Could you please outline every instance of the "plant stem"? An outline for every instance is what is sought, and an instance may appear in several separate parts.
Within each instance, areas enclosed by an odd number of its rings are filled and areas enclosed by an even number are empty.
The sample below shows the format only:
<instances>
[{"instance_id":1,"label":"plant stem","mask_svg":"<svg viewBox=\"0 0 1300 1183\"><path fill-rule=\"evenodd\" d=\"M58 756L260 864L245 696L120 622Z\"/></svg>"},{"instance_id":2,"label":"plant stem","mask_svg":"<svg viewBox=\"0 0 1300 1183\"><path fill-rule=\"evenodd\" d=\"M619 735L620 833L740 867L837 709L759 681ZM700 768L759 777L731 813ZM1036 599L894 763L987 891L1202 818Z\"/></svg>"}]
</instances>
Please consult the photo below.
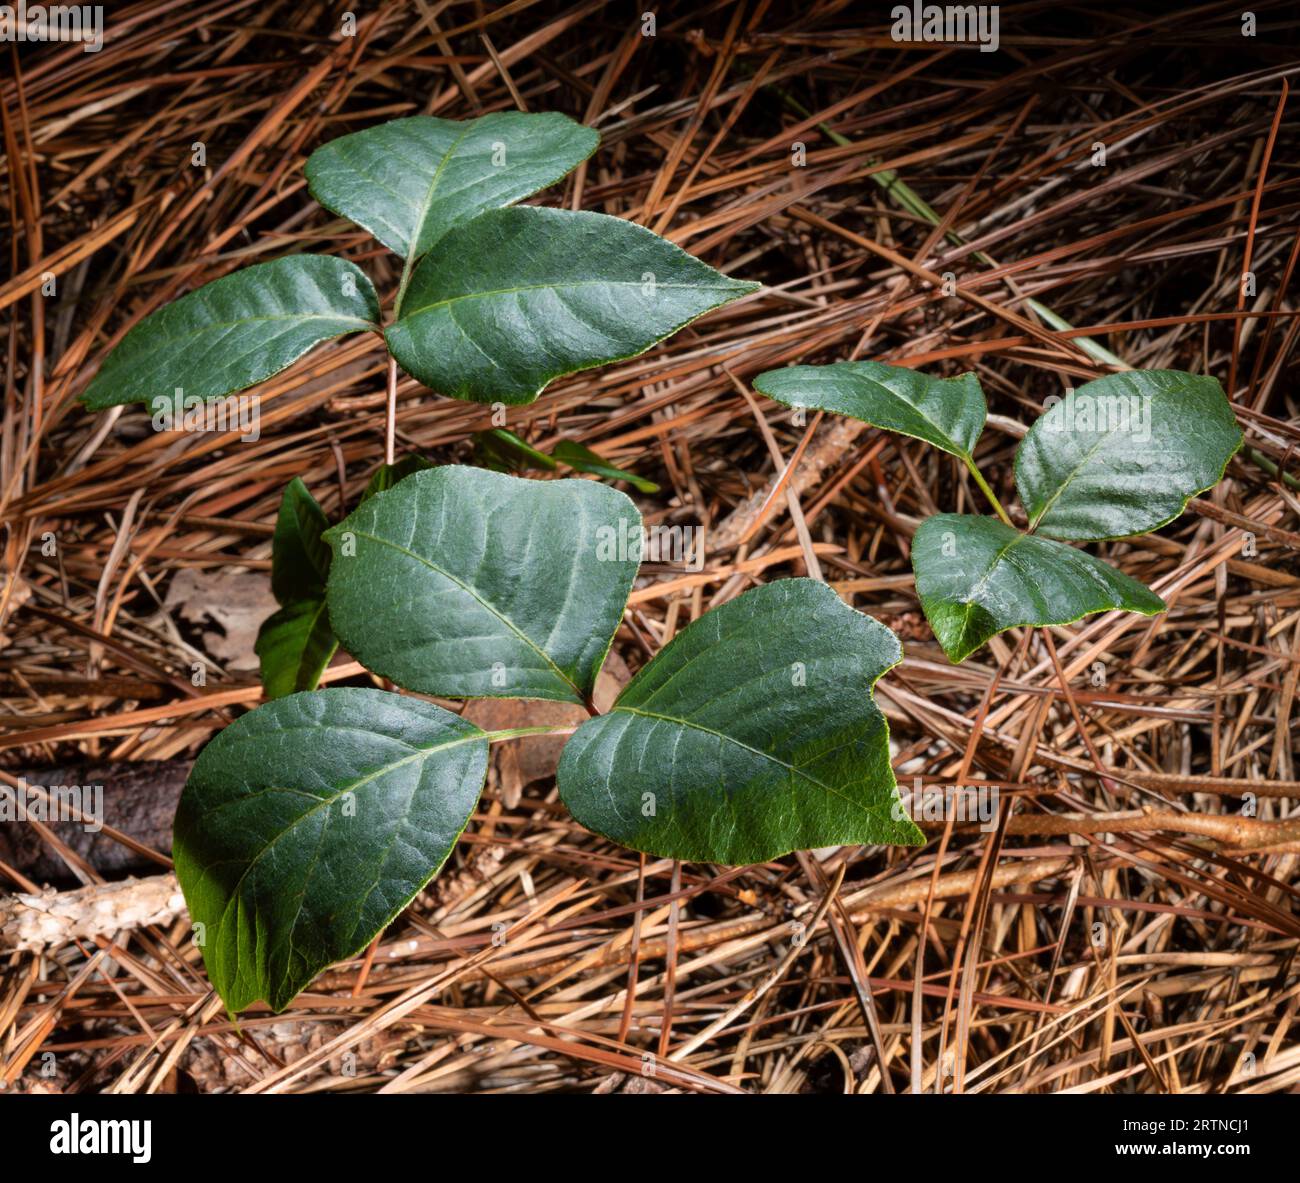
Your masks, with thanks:
<instances>
[{"instance_id":1,"label":"plant stem","mask_svg":"<svg viewBox=\"0 0 1300 1183\"><path fill-rule=\"evenodd\" d=\"M1256 464L1275 478L1280 480L1292 488L1300 489L1300 481L1289 473L1282 470L1268 457L1256 449L1248 447L1247 453Z\"/></svg>"},{"instance_id":2,"label":"plant stem","mask_svg":"<svg viewBox=\"0 0 1300 1183\"><path fill-rule=\"evenodd\" d=\"M390 356L388 366L387 400L385 446L385 463L391 467L395 462L395 435L397 380L397 364L395 359Z\"/></svg>"},{"instance_id":3,"label":"plant stem","mask_svg":"<svg viewBox=\"0 0 1300 1183\"><path fill-rule=\"evenodd\" d=\"M398 289L394 302L393 314L394 320L400 319L402 303L413 269L414 260L412 255L408 255L404 263Z\"/></svg>"},{"instance_id":4,"label":"plant stem","mask_svg":"<svg viewBox=\"0 0 1300 1183\"><path fill-rule=\"evenodd\" d=\"M1003 523L1009 526L1014 526L1008 514L976 466L972 457L966 456L964 460L968 470L977 485L985 495Z\"/></svg>"},{"instance_id":5,"label":"plant stem","mask_svg":"<svg viewBox=\"0 0 1300 1183\"><path fill-rule=\"evenodd\" d=\"M491 731L485 733L490 743L501 742L523 737L538 735L550 735L569 734L576 730L576 726L566 726L558 727L541 725L537 726Z\"/></svg>"}]
</instances>

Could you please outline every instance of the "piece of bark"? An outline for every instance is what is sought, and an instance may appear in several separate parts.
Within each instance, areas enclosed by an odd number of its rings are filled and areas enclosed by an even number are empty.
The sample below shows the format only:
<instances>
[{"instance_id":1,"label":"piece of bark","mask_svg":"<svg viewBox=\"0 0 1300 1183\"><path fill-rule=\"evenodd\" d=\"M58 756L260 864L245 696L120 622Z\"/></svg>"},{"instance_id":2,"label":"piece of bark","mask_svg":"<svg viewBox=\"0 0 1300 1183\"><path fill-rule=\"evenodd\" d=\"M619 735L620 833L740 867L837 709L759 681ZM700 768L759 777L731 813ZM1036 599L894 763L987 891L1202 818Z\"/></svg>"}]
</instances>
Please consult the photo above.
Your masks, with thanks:
<instances>
[{"instance_id":1,"label":"piece of bark","mask_svg":"<svg viewBox=\"0 0 1300 1183\"><path fill-rule=\"evenodd\" d=\"M158 761L120 761L111 763L22 770L12 774L35 786L102 786L102 817L97 819L162 854L170 854L173 820L180 795L193 763L187 759ZM48 823L51 830L97 872L109 878L126 874L150 874L161 869L155 861L142 856L101 832L89 832L82 823L67 820ZM74 878L62 859L47 847L36 827L21 821L0 822L0 859L37 882L69 882Z\"/></svg>"}]
</instances>

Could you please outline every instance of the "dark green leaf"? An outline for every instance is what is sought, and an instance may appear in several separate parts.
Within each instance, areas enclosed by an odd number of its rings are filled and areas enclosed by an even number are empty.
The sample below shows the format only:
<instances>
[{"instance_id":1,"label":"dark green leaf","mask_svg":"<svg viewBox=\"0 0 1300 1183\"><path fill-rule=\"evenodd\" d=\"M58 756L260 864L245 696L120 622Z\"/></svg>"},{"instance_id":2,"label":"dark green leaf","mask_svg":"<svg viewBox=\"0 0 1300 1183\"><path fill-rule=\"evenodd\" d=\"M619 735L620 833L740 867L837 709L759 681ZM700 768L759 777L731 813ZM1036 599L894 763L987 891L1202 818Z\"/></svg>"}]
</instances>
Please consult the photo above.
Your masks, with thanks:
<instances>
[{"instance_id":1,"label":"dark green leaf","mask_svg":"<svg viewBox=\"0 0 1300 1183\"><path fill-rule=\"evenodd\" d=\"M327 965L358 953L399 914L445 862L476 805L487 767L488 739L477 727L434 705L375 689L330 689L278 699L240 718L213 739L196 760L177 812L173 848L177 875L202 947L209 978L233 1014L261 998L279 1012Z\"/></svg>"},{"instance_id":2,"label":"dark green leaf","mask_svg":"<svg viewBox=\"0 0 1300 1183\"><path fill-rule=\"evenodd\" d=\"M659 491L659 486L655 483L611 464L594 451L575 441L561 440L556 444L552 454L556 459L577 471L585 472L611 480L625 480L642 493L651 494Z\"/></svg>"},{"instance_id":3,"label":"dark green leaf","mask_svg":"<svg viewBox=\"0 0 1300 1183\"><path fill-rule=\"evenodd\" d=\"M262 682L268 699L277 699L296 692L315 689L338 644L331 628L325 601L323 597L289 603L262 623L254 649L260 661Z\"/></svg>"},{"instance_id":4,"label":"dark green leaf","mask_svg":"<svg viewBox=\"0 0 1300 1183\"><path fill-rule=\"evenodd\" d=\"M1176 371L1136 371L1110 375L1085 385L1052 406L1035 422L1018 449L1015 466L1017 485L1033 529L1049 537L1085 541L1124 537L1151 531L1179 516L1190 497L1215 485L1244 438L1218 380Z\"/></svg>"},{"instance_id":5,"label":"dark green leaf","mask_svg":"<svg viewBox=\"0 0 1300 1183\"><path fill-rule=\"evenodd\" d=\"M846 415L876 427L918 438L963 459L970 459L985 422L986 404L978 379L973 372L950 379L935 378L910 369L873 362L843 362L817 366L796 366L765 372L754 379L754 389L788 406L810 408Z\"/></svg>"},{"instance_id":6,"label":"dark green leaf","mask_svg":"<svg viewBox=\"0 0 1300 1183\"><path fill-rule=\"evenodd\" d=\"M268 698L278 698L295 692L315 689L338 644L331 630L324 598L331 555L322 535L329 525L327 518L300 478L294 478L284 491L277 519L272 550L272 590L281 609L262 623L254 649L260 660L262 680Z\"/></svg>"},{"instance_id":7,"label":"dark green leaf","mask_svg":"<svg viewBox=\"0 0 1300 1183\"><path fill-rule=\"evenodd\" d=\"M995 634L1016 626L1064 625L1101 610L1124 609L1151 615L1164 610L1165 604L1154 592L1104 562L1076 548L1013 529L991 517L944 514L925 519L913 538L912 557L918 595L934 634L950 660L959 663Z\"/></svg>"},{"instance_id":8,"label":"dark green leaf","mask_svg":"<svg viewBox=\"0 0 1300 1183\"><path fill-rule=\"evenodd\" d=\"M400 318L385 330L390 349L407 373L444 395L486 403L529 404L554 377L638 355L703 314L755 289L758 285L731 280L674 245L632 222L599 214L521 207L489 211L449 231L417 265L405 295Z\"/></svg>"},{"instance_id":9,"label":"dark green leaf","mask_svg":"<svg viewBox=\"0 0 1300 1183\"><path fill-rule=\"evenodd\" d=\"M301 479L295 477L285 489L278 514L272 549L272 589L278 603L283 606L303 600L323 598L330 562L330 551L322 536L329 525L326 516Z\"/></svg>"},{"instance_id":10,"label":"dark green leaf","mask_svg":"<svg viewBox=\"0 0 1300 1183\"><path fill-rule=\"evenodd\" d=\"M360 225L399 256L419 258L450 228L486 210L507 206L556 182L593 153L600 142L598 133L558 113L499 112L461 122L420 115L396 120L335 139L312 153L305 168L311 193L322 205Z\"/></svg>"},{"instance_id":11,"label":"dark green leaf","mask_svg":"<svg viewBox=\"0 0 1300 1183\"><path fill-rule=\"evenodd\" d=\"M387 491L404 478L414 473L435 467L434 463L416 454L408 454L391 465L382 465L373 473L361 498L362 503L378 493Z\"/></svg>"},{"instance_id":12,"label":"dark green leaf","mask_svg":"<svg viewBox=\"0 0 1300 1183\"><path fill-rule=\"evenodd\" d=\"M824 583L796 578L761 586L707 613L676 636L623 690L610 712L583 723L566 746L557 774L561 797L581 824L622 844L661 857L739 865L769 860L795 849L855 843L916 843L923 837L900 808L890 760L887 725L870 694L878 677L902 658L898 639L880 623L849 608Z\"/></svg>"},{"instance_id":13,"label":"dark green leaf","mask_svg":"<svg viewBox=\"0 0 1300 1183\"><path fill-rule=\"evenodd\" d=\"M185 397L214 398L245 389L281 371L319 343L349 333L376 328L380 314L377 296L367 276L352 263L331 256L297 255L249 267L208 284L154 312L129 331L105 361L80 400L92 410L133 402L173 399L178 388Z\"/></svg>"},{"instance_id":14,"label":"dark green leaf","mask_svg":"<svg viewBox=\"0 0 1300 1183\"><path fill-rule=\"evenodd\" d=\"M369 669L410 690L445 697L514 697L583 702L589 696L621 616L639 563L641 518L632 502L620 492L588 480L531 481L464 466L444 466L412 475L391 490L370 499L324 537L335 550L327 594L332 622L346 649Z\"/></svg>"}]
</instances>

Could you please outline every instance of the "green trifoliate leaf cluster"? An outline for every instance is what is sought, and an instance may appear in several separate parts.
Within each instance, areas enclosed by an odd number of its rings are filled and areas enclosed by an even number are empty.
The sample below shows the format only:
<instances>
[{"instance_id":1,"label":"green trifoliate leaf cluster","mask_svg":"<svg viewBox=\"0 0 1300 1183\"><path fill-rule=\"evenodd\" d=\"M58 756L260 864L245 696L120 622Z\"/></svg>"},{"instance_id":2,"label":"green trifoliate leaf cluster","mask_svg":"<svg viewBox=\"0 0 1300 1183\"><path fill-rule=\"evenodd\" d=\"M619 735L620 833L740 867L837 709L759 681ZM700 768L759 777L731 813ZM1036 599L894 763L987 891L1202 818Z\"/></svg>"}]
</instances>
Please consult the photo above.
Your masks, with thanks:
<instances>
[{"instance_id":1,"label":"green trifoliate leaf cluster","mask_svg":"<svg viewBox=\"0 0 1300 1183\"><path fill-rule=\"evenodd\" d=\"M477 803L491 737L438 706L383 691L315 689L342 637L353 656L406 690L451 698L487 695L553 699L590 705L596 677L621 618L639 562L624 542L640 516L626 496L597 483L572 480L534 484L479 469L439 469L412 456L377 470L354 512L334 528L299 479L283 495L273 543L272 586L280 609L263 624L256 646L269 703L228 727L199 757L176 819L175 860L213 982L233 1012L260 998L281 1010L325 964L356 952L395 916L442 865ZM321 342L356 332L379 333L405 371L442 394L485 403L527 404L558 376L638 355L688 323L759 286L730 279L639 225L597 214L514 205L563 177L597 149L598 134L559 114L501 113L459 123L425 116L403 119L339 138L314 152L305 166L311 192L324 206L360 225L405 261L389 319L370 279L349 260L305 254L251 266L203 286L140 321L108 356L81 397L89 408L230 396L280 373ZM563 465L648 492L656 487L574 441L562 441L550 457L503 430L485 435L494 467ZM858 786L868 796L893 794L881 720L864 742L875 753ZM777 826L754 857L789 850L802 833ZM665 810L690 815L679 778ZM602 554L602 531L619 531L611 557ZM703 854L722 859L730 849L721 843Z\"/></svg>"},{"instance_id":2,"label":"green trifoliate leaf cluster","mask_svg":"<svg viewBox=\"0 0 1300 1183\"><path fill-rule=\"evenodd\" d=\"M1105 376L1052 401L1018 446L1015 481L1029 521L1026 532L990 516L941 514L923 521L914 538L912 560L920 602L937 640L951 661L961 662L994 635L1016 626L1068 624L1094 612L1119 609L1153 615L1166 607L1158 595L1114 567L1065 543L1099 541L1142 535L1178 517L1191 497L1215 485L1244 438L1218 381L1179 371L1134 371ZM755 388L785 405L843 413L873 426L920 438L962 459L980 486L992 496L973 459L986 416L985 398L974 374L940 380L903 368L868 362L846 362L819 366L797 366L758 375Z\"/></svg>"},{"instance_id":3,"label":"green trifoliate leaf cluster","mask_svg":"<svg viewBox=\"0 0 1300 1183\"><path fill-rule=\"evenodd\" d=\"M558 773L560 795L577 820L621 843L659 856L738 864L770 860L794 849L834 844L918 842L922 835L900 810L884 718L871 696L876 680L902 657L898 641L887 628L850 608L822 583L795 578L752 589L688 625L634 676L606 715L593 715L568 741ZM185 790L174 833L177 872L194 920L202 925L209 976L233 1012L260 998L280 1010L327 964L355 954L405 906L441 866L478 803L489 743L514 733L484 733L445 709L410 697L375 690L331 689L288 694L236 720L203 751ZM574 479L532 481L474 467L412 465L413 471L370 496L330 529L304 489L291 485L282 508L273 583L289 609L323 593L331 645L336 634L353 657L404 690L445 699L492 697L551 699L591 706L596 680L624 613L639 563L642 517L629 497L598 482Z\"/></svg>"},{"instance_id":4,"label":"green trifoliate leaf cluster","mask_svg":"<svg viewBox=\"0 0 1300 1183\"><path fill-rule=\"evenodd\" d=\"M687 323L759 286L730 279L648 230L607 215L513 205L564 177L596 150L600 136L559 113L497 113L462 122L422 116L402 119L341 137L314 151L305 166L311 192L323 205L360 225L405 260L392 320L385 324L373 284L355 264L329 256L299 255L251 266L205 285L143 319L115 347L81 398L92 410L183 395L207 401L241 391L279 373L321 342L360 331L381 333L402 368L438 393L483 403L528 404L556 377L642 353Z\"/></svg>"}]
</instances>

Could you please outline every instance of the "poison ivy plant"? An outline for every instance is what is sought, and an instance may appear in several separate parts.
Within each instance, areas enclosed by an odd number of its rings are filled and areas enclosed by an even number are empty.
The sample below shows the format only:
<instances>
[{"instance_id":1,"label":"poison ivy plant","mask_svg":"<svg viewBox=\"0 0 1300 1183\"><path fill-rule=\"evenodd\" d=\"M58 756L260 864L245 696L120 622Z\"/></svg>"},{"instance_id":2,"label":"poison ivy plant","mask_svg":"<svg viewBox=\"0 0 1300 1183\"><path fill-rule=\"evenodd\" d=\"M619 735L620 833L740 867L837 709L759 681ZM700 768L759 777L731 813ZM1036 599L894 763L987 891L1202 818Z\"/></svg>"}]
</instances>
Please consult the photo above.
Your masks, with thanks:
<instances>
[{"instance_id":1,"label":"poison ivy plant","mask_svg":"<svg viewBox=\"0 0 1300 1183\"><path fill-rule=\"evenodd\" d=\"M171 397L178 390L207 400L243 390L283 370L320 342L351 333L379 329L380 303L369 278L351 262L327 256L300 255L255 265L214 281L160 309L132 328L109 356L80 399L94 411L117 405Z\"/></svg>"},{"instance_id":2,"label":"poison ivy plant","mask_svg":"<svg viewBox=\"0 0 1300 1183\"><path fill-rule=\"evenodd\" d=\"M997 633L1016 626L1056 625L1074 622L1091 613L1119 608L1151 615L1164 610L1164 601L1148 588L1099 559L1073 547L1018 530L988 516L939 514L922 521L913 540L913 564L921 606L941 646L952 661L959 663Z\"/></svg>"},{"instance_id":3,"label":"poison ivy plant","mask_svg":"<svg viewBox=\"0 0 1300 1183\"><path fill-rule=\"evenodd\" d=\"M588 702L639 565L637 554L605 556L602 543L630 530L639 534L641 518L630 498L607 486L580 480L532 482L466 466L442 466L407 477L388 492L368 500L324 537L335 552L327 586L331 619L347 650L368 668L408 690L445 697L506 697Z\"/></svg>"},{"instance_id":4,"label":"poison ivy plant","mask_svg":"<svg viewBox=\"0 0 1300 1183\"><path fill-rule=\"evenodd\" d=\"M970 460L986 419L986 403L976 375L971 372L952 379L935 378L907 368L872 362L847 362L818 366L795 366L760 374L753 383L756 389L772 398L791 405L844 414L882 428L924 440L964 460Z\"/></svg>"},{"instance_id":5,"label":"poison ivy plant","mask_svg":"<svg viewBox=\"0 0 1300 1183\"><path fill-rule=\"evenodd\" d=\"M769 859L804 845L919 841L919 830L900 819L885 720L871 697L876 680L902 656L894 635L814 581L792 580L750 590L689 625L632 680L608 715L598 716L592 694L637 577L643 523L631 499L594 479L527 480L484 469L394 460L394 398L389 399L387 463L374 474L354 510L334 527L300 480L285 490L273 541L272 586L280 606L257 641L268 702L233 722L199 754L178 809L172 850L211 981L232 1014L262 999L278 1012L328 963L357 955L411 901L448 858L482 791L490 743L570 729L540 726L490 732L414 695L535 698L582 704L592 716L565 750L558 781L577 818L648 853L721 862ZM559 115L497 114L462 123L417 116L345 136L315 151L306 167L312 193L405 259L389 317L364 273L345 260L301 255L247 268L202 287L140 321L109 356L82 397L92 408L183 395L216 398L257 384L329 338L360 330L382 334L395 362L436 391L471 401L530 404L555 377L639 354L698 317L752 291L645 229L607 215L512 205L560 178L596 149L597 134ZM650 492L655 487L571 440L547 456L499 425L483 445L495 466L565 467ZM339 643L369 671L406 691L314 687Z\"/></svg>"},{"instance_id":6,"label":"poison ivy plant","mask_svg":"<svg viewBox=\"0 0 1300 1183\"><path fill-rule=\"evenodd\" d=\"M283 494L274 534L271 583L273 593L279 603L284 604L303 599L323 598L330 562L330 551L323 538L329 524L325 514L300 478L294 478Z\"/></svg>"},{"instance_id":7,"label":"poison ivy plant","mask_svg":"<svg viewBox=\"0 0 1300 1183\"><path fill-rule=\"evenodd\" d=\"M1135 536L1158 528L1180 515L1190 497L1217 484L1244 438L1220 384L1212 378L1173 371L1115 373L1088 384L1046 410L1024 438L1016 454L1015 480L1032 529L1052 538L1087 541Z\"/></svg>"},{"instance_id":8,"label":"poison ivy plant","mask_svg":"<svg viewBox=\"0 0 1300 1183\"><path fill-rule=\"evenodd\" d=\"M492 429L473 435L475 459L484 467L504 472L518 473L531 469L554 471L560 464L574 471L588 473L609 481L625 481L638 492L650 494L660 491L658 484L631 471L617 467L593 450L576 441L559 440L548 455L505 429Z\"/></svg>"},{"instance_id":9,"label":"poison ivy plant","mask_svg":"<svg viewBox=\"0 0 1300 1183\"><path fill-rule=\"evenodd\" d=\"M655 234L620 219L574 211L508 207L560 179L596 150L599 134L557 113L528 114L511 112L460 122L421 116L394 121L341 137L316 150L305 165L311 192L327 207L355 221L406 260L388 325L368 276L349 260L317 255L292 256L246 268L211 282L142 319L110 354L81 397L90 409L183 396L207 401L246 389L285 369L318 343L365 330L386 337L395 358L413 375L448 395L481 402L528 403L556 376L641 353L686 323L759 286L729 279ZM256 644L267 693L273 697L314 687L338 645L324 605L323 582L330 556L319 540L326 523L300 482L286 492L272 556L279 609L263 626ZM568 466L652 490L653 484L612 467L575 445L566 453ZM363 501L425 462L408 460L378 469ZM558 463L504 430L492 445L504 457L511 441L544 467ZM314 565L300 554L304 540L316 548Z\"/></svg>"},{"instance_id":10,"label":"poison ivy plant","mask_svg":"<svg viewBox=\"0 0 1300 1183\"><path fill-rule=\"evenodd\" d=\"M640 493L651 494L659 491L658 484L634 473L611 464L595 451L576 441L562 440L556 444L551 453L552 457L575 471L588 473L608 480L625 481Z\"/></svg>"},{"instance_id":11,"label":"poison ivy plant","mask_svg":"<svg viewBox=\"0 0 1300 1183\"><path fill-rule=\"evenodd\" d=\"M554 458L538 450L514 433L501 427L474 433L472 439L475 460L483 467L506 473L519 473L529 469L553 471L559 466Z\"/></svg>"},{"instance_id":12,"label":"poison ivy plant","mask_svg":"<svg viewBox=\"0 0 1300 1183\"><path fill-rule=\"evenodd\" d=\"M597 150L599 134L557 113L526 114L505 111L462 122L422 116L399 119L335 139L312 154L305 169L311 193L322 205L356 223L401 257L417 260L448 230L484 211L510 205L558 181Z\"/></svg>"},{"instance_id":13,"label":"poison ivy plant","mask_svg":"<svg viewBox=\"0 0 1300 1183\"><path fill-rule=\"evenodd\" d=\"M920 438L962 459L999 517L939 514L922 522L913 541L912 560L920 602L937 640L951 661L961 662L995 634L1020 625L1065 625L1097 611L1120 609L1152 615L1166 606L1154 592L1097 558L1054 539L1097 541L1141 535L1174 519L1192 497L1216 484L1244 438L1221 386L1212 378L1176 371L1135 371L1108 375L1052 401L1018 446L1015 478L1028 518L1027 531L1018 530L975 464L974 451L986 417L985 399L974 374L943 381L899 367L867 362L794 367L760 374L755 389L789 406L835 411L875 426Z\"/></svg>"}]
</instances>

